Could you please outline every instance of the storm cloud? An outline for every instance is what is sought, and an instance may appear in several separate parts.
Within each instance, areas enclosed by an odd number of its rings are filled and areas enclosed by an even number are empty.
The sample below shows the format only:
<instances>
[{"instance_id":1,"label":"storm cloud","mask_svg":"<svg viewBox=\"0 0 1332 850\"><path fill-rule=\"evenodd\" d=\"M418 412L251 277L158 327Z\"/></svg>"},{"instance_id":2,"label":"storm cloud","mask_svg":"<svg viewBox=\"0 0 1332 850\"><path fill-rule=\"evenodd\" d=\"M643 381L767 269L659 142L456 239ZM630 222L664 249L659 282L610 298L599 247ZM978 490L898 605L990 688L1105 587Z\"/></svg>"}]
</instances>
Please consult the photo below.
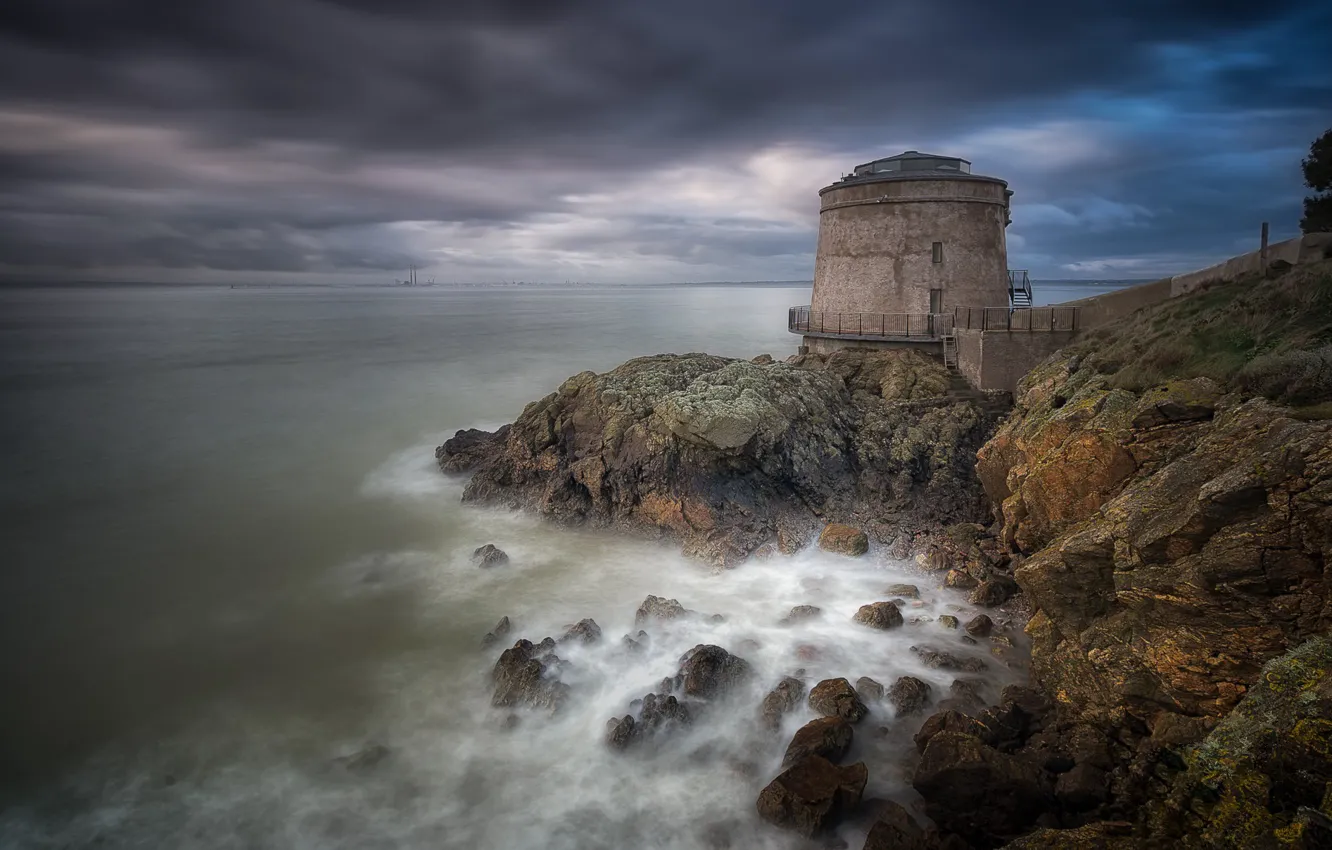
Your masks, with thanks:
<instances>
[{"instance_id":1,"label":"storm cloud","mask_svg":"<svg viewBox=\"0 0 1332 850\"><path fill-rule=\"evenodd\" d=\"M817 190L861 161L911 148L967 157L978 172L1006 178L1016 193L1009 259L1043 277L1143 277L1195 267L1247 247L1264 219L1278 238L1295 233L1301 195L1299 158L1332 119L1332 12L1320 3L998 3L963 0L923 3L577 0L514 2L395 0L233 0L223 3L52 0L11 4L0 15L0 273L17 276L191 279L388 278L412 263L439 280L576 279L610 282L809 278L817 226Z\"/></svg>"}]
</instances>

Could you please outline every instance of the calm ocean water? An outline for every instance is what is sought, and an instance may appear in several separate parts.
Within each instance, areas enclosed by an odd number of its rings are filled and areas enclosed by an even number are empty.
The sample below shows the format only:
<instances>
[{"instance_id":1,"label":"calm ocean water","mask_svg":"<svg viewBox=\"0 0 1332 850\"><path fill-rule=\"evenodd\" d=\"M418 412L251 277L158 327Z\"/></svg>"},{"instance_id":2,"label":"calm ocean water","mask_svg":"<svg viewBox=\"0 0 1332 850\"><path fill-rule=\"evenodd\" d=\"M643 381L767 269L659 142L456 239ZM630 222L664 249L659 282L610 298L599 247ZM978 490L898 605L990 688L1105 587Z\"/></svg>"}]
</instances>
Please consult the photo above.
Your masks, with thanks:
<instances>
[{"instance_id":1,"label":"calm ocean water","mask_svg":"<svg viewBox=\"0 0 1332 850\"><path fill-rule=\"evenodd\" d=\"M812 552L714 577L665 547L603 535L553 529L524 516L460 506L461 485L433 469L433 448L457 428L498 425L578 371L607 369L634 355L704 350L729 356L790 355L799 339L785 332L786 308L809 300L805 287L657 287L645 289L267 289L117 288L0 289L0 447L0 647L0 845L7 847L622 847L697 847L702 839L678 823L753 829L753 780L684 761L628 768L600 748L601 725L673 669L676 655L698 642L756 642L750 656L767 688L789 669L795 640L822 642L829 649L808 673L891 678L909 671L945 690L951 679L917 665L900 638L869 643L843 621L902 567L884 561L850 568ZM481 650L477 640L504 614L515 618L516 633L537 639L585 616L596 617L614 646L647 593L677 596L690 608L726 614L726 622L665 632L648 660L627 660L610 648L570 650L585 701L553 727L535 721L504 733L487 703L486 677L497 650ZM813 636L772 627L789 606L809 602L841 613ZM366 775L351 775L333 760L373 742L387 744L391 756ZM481 573L467 562L472 548L492 540L514 556L510 570ZM725 724L696 732L698 745L738 739ZM756 755L764 775L773 773L784 739ZM904 794L900 775L873 779L882 794ZM742 846L783 846L780 837L759 831ZM940 597L924 613L959 600Z\"/></svg>"}]
</instances>

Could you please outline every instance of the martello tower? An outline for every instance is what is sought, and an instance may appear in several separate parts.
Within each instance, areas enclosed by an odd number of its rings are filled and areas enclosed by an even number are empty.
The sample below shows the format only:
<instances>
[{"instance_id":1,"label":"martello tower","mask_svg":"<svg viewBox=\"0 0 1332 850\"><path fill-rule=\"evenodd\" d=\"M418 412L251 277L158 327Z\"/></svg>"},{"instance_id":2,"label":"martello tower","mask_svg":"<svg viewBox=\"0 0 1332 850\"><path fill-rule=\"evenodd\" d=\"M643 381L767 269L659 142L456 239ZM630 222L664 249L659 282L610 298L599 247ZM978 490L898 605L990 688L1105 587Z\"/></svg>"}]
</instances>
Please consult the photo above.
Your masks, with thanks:
<instances>
[{"instance_id":1,"label":"martello tower","mask_svg":"<svg viewBox=\"0 0 1332 850\"><path fill-rule=\"evenodd\" d=\"M950 314L955 307L1010 307L1010 294L1005 237L1011 194L1004 179L972 174L969 160L910 151L857 166L852 173L821 190L820 228L810 310L832 314Z\"/></svg>"}]
</instances>

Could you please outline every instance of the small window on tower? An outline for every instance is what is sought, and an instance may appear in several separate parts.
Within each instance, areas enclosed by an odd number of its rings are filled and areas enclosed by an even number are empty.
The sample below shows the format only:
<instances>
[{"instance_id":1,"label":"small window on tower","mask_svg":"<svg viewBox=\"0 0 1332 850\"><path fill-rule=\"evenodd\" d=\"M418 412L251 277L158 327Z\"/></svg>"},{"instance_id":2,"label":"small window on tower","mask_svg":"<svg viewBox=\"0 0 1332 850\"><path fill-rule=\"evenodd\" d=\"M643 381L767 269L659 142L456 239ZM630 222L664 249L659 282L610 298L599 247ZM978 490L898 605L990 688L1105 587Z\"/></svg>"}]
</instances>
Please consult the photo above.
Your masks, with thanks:
<instances>
[{"instance_id":1,"label":"small window on tower","mask_svg":"<svg viewBox=\"0 0 1332 850\"><path fill-rule=\"evenodd\" d=\"M935 241L932 246L933 262L937 264L943 262L943 242Z\"/></svg>"}]
</instances>

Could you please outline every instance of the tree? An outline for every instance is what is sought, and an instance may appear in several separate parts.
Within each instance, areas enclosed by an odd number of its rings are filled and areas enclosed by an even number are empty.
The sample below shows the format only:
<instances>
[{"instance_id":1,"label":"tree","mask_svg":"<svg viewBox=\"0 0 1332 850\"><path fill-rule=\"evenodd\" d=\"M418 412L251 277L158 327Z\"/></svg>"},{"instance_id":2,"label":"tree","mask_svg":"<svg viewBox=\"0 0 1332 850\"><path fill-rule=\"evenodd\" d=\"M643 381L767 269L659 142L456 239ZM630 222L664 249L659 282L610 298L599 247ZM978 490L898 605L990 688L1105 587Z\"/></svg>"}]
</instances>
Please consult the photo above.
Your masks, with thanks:
<instances>
[{"instance_id":1,"label":"tree","mask_svg":"<svg viewBox=\"0 0 1332 850\"><path fill-rule=\"evenodd\" d=\"M1306 186L1316 193L1304 198L1304 215L1300 222L1303 233L1326 232L1332 231L1332 129L1328 129L1312 143L1309 156L1301 162Z\"/></svg>"}]
</instances>

